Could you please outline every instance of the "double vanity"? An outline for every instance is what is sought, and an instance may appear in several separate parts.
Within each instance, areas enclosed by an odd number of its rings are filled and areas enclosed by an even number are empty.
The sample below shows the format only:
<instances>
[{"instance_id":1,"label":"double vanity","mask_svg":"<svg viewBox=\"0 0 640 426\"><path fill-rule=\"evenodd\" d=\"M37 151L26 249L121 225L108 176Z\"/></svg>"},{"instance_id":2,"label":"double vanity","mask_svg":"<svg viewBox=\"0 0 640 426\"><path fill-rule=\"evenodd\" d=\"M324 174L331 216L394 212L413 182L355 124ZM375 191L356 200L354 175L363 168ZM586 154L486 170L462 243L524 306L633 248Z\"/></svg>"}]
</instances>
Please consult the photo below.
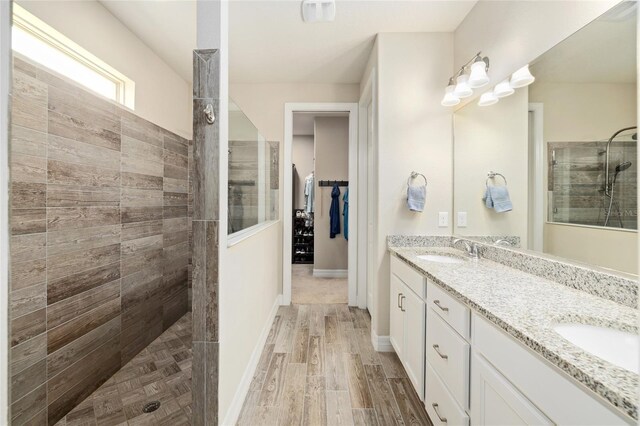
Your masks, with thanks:
<instances>
[{"instance_id":1,"label":"double vanity","mask_svg":"<svg viewBox=\"0 0 640 426\"><path fill-rule=\"evenodd\" d=\"M390 340L431 419L436 425L555 424L598 425L637 424L638 361L638 282L632 279L553 258L470 239L458 240L448 237L389 237L390 265Z\"/></svg>"}]
</instances>

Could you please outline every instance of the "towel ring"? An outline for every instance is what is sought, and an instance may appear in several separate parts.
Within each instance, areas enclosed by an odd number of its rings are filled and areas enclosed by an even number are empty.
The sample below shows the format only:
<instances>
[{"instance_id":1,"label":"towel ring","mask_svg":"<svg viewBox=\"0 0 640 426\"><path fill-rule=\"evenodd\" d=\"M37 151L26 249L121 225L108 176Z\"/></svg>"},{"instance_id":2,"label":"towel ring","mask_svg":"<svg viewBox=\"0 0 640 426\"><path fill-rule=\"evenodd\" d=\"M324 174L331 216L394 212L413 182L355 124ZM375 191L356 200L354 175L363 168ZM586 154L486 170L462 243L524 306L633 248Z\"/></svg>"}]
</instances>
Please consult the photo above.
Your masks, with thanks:
<instances>
[{"instance_id":1,"label":"towel ring","mask_svg":"<svg viewBox=\"0 0 640 426\"><path fill-rule=\"evenodd\" d=\"M419 175L420 176L424 179L425 183L425 187L428 183L427 179L423 174L412 171L407 181L407 185L408 187L411 186L412 180L416 179Z\"/></svg>"},{"instance_id":2,"label":"towel ring","mask_svg":"<svg viewBox=\"0 0 640 426\"><path fill-rule=\"evenodd\" d=\"M507 181L504 175L501 174L496 172L491 171L487 173L487 178L485 184L488 188L489 185L488 184L490 179L494 179L497 176L501 176L504 181L505 186L507 186Z\"/></svg>"}]
</instances>

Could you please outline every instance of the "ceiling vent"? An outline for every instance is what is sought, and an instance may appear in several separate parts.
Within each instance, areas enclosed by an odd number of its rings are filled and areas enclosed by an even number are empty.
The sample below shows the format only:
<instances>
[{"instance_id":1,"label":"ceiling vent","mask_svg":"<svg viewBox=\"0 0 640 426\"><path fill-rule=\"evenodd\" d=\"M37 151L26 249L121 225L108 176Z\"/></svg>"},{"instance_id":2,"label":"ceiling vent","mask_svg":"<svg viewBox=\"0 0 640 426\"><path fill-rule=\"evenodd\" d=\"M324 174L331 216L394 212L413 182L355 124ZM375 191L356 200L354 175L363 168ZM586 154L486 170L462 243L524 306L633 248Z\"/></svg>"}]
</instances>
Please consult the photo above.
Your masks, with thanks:
<instances>
[{"instance_id":1,"label":"ceiling vent","mask_svg":"<svg viewBox=\"0 0 640 426\"><path fill-rule=\"evenodd\" d=\"M335 0L304 0L302 3L302 12L303 20L310 23L317 22L331 22L335 20L336 9Z\"/></svg>"}]
</instances>

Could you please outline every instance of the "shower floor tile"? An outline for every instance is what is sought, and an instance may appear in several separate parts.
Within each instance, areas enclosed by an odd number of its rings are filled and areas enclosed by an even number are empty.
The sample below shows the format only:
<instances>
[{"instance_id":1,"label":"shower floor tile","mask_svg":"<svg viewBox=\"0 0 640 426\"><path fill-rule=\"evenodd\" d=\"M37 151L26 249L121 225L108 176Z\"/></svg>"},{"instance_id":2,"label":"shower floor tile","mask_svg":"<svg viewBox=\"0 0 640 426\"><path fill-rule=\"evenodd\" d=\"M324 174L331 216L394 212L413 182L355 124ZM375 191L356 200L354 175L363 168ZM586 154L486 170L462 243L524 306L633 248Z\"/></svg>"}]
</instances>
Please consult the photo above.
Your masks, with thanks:
<instances>
[{"instance_id":1,"label":"shower floor tile","mask_svg":"<svg viewBox=\"0 0 640 426\"><path fill-rule=\"evenodd\" d=\"M191 393L192 338L191 334L192 326L191 313L187 313L92 394L69 413L55 426L94 425L98 426L143 425L190 425L192 400ZM160 401L160 407L152 413L143 413L144 404L153 401Z\"/></svg>"}]
</instances>

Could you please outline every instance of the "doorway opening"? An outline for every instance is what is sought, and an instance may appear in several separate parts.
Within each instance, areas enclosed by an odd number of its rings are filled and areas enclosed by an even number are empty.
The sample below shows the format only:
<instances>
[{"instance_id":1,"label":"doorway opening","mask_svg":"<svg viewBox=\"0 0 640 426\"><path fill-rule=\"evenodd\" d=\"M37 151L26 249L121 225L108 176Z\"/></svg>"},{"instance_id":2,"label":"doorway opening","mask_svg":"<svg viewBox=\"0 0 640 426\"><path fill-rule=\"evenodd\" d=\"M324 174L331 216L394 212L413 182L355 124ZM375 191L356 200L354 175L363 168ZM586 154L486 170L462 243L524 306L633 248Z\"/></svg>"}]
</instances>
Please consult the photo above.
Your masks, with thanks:
<instances>
[{"instance_id":1,"label":"doorway opening","mask_svg":"<svg viewBox=\"0 0 640 426\"><path fill-rule=\"evenodd\" d=\"M283 304L342 304L357 305L357 142L357 104L323 103L319 104L285 104L285 126L284 161L285 173L284 186L285 206L283 238Z\"/></svg>"}]
</instances>

